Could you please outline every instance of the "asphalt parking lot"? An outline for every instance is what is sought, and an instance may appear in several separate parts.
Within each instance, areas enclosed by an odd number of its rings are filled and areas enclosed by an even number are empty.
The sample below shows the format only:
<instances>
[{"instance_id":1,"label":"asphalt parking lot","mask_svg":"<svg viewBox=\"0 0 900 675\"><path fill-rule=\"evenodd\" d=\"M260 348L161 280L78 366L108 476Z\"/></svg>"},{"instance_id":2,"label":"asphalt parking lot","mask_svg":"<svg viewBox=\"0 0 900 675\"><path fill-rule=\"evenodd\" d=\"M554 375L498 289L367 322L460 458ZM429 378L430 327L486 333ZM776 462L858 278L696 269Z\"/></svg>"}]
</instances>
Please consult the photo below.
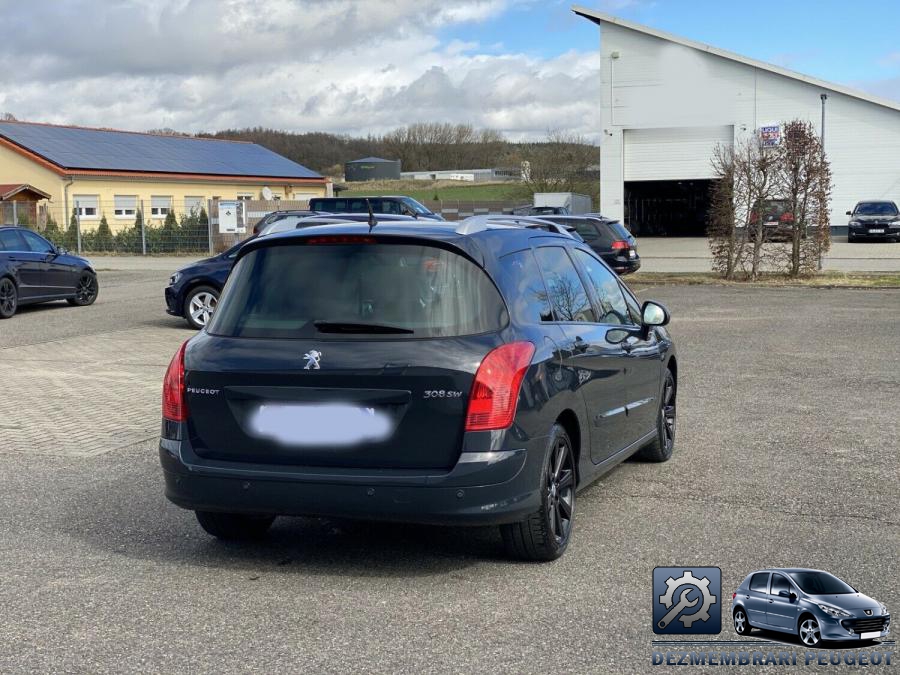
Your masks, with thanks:
<instances>
[{"instance_id":1,"label":"asphalt parking lot","mask_svg":"<svg viewBox=\"0 0 900 675\"><path fill-rule=\"evenodd\" d=\"M101 271L101 296L91 308L69 308L65 303L29 308L0 325L0 377L6 385L0 401L0 642L0 672L481 672L648 672L651 664L651 571L656 565L718 565L723 572L723 640L736 638L729 624L730 594L748 572L767 566L811 566L831 571L898 612L900 541L897 406L900 396L899 291L675 286L642 289L640 295L669 305L680 356L678 439L674 458L665 465L626 462L579 495L574 540L564 558L551 564L510 563L503 558L500 536L494 529L452 529L281 518L263 544L223 544L204 535L191 514L168 504L163 496L156 447L161 379L172 353L192 333L163 311L162 290L167 271Z\"/></svg>"}]
</instances>

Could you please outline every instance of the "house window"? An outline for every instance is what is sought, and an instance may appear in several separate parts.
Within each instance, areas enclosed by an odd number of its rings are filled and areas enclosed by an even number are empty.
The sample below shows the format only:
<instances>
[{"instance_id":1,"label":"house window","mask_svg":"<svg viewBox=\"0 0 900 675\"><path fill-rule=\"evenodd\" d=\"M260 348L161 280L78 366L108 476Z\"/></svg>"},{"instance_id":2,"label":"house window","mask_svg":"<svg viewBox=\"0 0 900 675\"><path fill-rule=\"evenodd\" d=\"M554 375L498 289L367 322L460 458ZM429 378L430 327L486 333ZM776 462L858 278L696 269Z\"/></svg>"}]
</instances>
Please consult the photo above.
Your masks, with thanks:
<instances>
[{"instance_id":1,"label":"house window","mask_svg":"<svg viewBox=\"0 0 900 675\"><path fill-rule=\"evenodd\" d=\"M166 217L172 210L172 196L151 196L151 217Z\"/></svg>"},{"instance_id":2,"label":"house window","mask_svg":"<svg viewBox=\"0 0 900 675\"><path fill-rule=\"evenodd\" d=\"M204 197L200 196L185 196L185 212L190 215L197 215L203 208Z\"/></svg>"},{"instance_id":3,"label":"house window","mask_svg":"<svg viewBox=\"0 0 900 675\"><path fill-rule=\"evenodd\" d=\"M238 193L237 196L237 200L240 201L248 201L254 199L254 195L251 193Z\"/></svg>"},{"instance_id":4,"label":"house window","mask_svg":"<svg viewBox=\"0 0 900 675\"><path fill-rule=\"evenodd\" d=\"M133 195L114 195L114 213L116 218L133 218L136 214L137 200L137 196Z\"/></svg>"},{"instance_id":5,"label":"house window","mask_svg":"<svg viewBox=\"0 0 900 675\"><path fill-rule=\"evenodd\" d=\"M75 212L79 218L91 219L95 219L99 217L99 195L73 195L73 201L75 208Z\"/></svg>"}]
</instances>

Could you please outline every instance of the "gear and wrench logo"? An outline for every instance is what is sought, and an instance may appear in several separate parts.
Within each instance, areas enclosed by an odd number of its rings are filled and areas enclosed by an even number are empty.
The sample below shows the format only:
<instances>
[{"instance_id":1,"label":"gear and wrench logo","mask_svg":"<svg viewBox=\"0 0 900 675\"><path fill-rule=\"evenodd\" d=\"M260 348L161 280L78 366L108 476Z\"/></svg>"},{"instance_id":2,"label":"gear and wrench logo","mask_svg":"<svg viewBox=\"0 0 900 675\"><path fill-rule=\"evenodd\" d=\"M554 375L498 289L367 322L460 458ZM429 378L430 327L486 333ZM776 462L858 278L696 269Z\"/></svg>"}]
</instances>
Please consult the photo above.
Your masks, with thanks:
<instances>
[{"instance_id":1,"label":"gear and wrench logo","mask_svg":"<svg viewBox=\"0 0 900 675\"><path fill-rule=\"evenodd\" d=\"M717 568L666 568L655 568L653 575L654 603L653 613L654 633L695 633L714 634L721 632L721 611L719 602L721 593L721 571ZM710 609L718 610L711 615Z\"/></svg>"}]
</instances>

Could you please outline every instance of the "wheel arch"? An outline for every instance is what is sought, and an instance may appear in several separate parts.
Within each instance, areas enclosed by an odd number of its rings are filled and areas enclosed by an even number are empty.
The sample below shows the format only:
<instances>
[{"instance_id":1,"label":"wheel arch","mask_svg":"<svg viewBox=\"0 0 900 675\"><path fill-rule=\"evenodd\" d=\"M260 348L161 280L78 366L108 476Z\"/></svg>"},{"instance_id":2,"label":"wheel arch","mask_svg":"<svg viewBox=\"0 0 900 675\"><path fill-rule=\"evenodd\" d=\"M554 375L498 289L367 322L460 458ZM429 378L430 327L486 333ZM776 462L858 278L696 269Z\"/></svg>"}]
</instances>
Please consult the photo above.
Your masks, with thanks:
<instances>
[{"instance_id":1,"label":"wheel arch","mask_svg":"<svg viewBox=\"0 0 900 675\"><path fill-rule=\"evenodd\" d=\"M568 408L560 413L555 422L564 428L572 443L575 461L574 463L576 471L576 483L580 482L581 475L580 464L582 456L582 435L580 426L577 415L572 409Z\"/></svg>"}]
</instances>

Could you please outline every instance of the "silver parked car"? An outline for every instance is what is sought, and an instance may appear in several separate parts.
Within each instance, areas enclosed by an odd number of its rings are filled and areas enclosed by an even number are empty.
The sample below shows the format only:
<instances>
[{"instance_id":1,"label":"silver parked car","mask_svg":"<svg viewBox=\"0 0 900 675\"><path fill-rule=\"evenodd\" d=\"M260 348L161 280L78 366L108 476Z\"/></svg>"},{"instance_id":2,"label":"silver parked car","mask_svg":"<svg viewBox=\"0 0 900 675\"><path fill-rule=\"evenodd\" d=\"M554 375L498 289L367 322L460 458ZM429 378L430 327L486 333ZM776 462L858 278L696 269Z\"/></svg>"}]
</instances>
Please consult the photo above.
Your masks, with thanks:
<instances>
[{"instance_id":1,"label":"silver parked car","mask_svg":"<svg viewBox=\"0 0 900 675\"><path fill-rule=\"evenodd\" d=\"M818 570L797 568L774 568L755 572L747 576L733 595L733 626L740 636L748 635L754 627L796 634L805 646L813 647L824 641L868 640L888 635L890 628L890 615L885 605L863 594L830 573Z\"/></svg>"}]
</instances>

